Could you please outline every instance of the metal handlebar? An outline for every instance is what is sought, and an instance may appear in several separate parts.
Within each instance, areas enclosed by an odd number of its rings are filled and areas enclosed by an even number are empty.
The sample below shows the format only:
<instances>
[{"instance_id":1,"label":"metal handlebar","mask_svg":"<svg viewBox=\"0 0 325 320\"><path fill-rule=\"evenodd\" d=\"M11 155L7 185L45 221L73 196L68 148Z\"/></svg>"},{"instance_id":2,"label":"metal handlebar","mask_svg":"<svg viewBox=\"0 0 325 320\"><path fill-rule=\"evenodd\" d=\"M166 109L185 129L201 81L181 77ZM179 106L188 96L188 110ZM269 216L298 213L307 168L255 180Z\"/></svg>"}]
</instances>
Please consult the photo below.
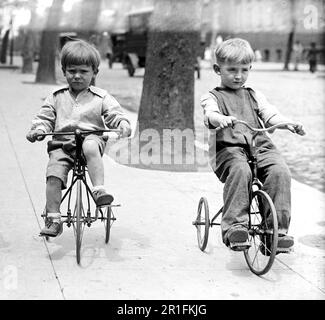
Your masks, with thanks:
<instances>
[{"instance_id":1,"label":"metal handlebar","mask_svg":"<svg viewBox=\"0 0 325 320\"><path fill-rule=\"evenodd\" d=\"M251 130L255 132L266 132L274 130L280 127L291 125L294 126L296 125L294 123L286 122L280 123L267 128L255 128L250 125L246 122L241 120L235 120L234 119L233 124L242 124L244 125ZM219 131L225 128L218 127L217 126L216 131Z\"/></svg>"},{"instance_id":2,"label":"metal handlebar","mask_svg":"<svg viewBox=\"0 0 325 320\"><path fill-rule=\"evenodd\" d=\"M90 134L94 133L94 134L98 133L111 132L120 134L121 132L121 130L117 129L110 129L92 130L88 130L84 131L77 129L75 131L71 132L60 132L42 133L38 134L37 137L53 136L72 135L76 135L81 134L79 135L86 134Z\"/></svg>"}]
</instances>

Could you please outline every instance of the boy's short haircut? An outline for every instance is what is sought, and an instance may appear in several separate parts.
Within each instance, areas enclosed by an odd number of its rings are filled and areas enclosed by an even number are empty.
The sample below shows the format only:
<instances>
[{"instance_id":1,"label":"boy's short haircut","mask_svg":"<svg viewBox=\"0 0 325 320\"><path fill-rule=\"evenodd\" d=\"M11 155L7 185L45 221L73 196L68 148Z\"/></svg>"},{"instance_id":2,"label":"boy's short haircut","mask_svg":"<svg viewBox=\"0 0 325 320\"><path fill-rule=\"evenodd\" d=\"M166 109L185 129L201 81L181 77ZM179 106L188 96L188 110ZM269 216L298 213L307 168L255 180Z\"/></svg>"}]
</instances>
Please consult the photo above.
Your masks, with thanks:
<instances>
[{"instance_id":1,"label":"boy's short haircut","mask_svg":"<svg viewBox=\"0 0 325 320\"><path fill-rule=\"evenodd\" d=\"M232 38L225 41L218 45L218 46L215 50L215 56L217 64L228 62L235 63L240 63L247 64L252 63L255 58L255 54L248 41L240 38Z\"/></svg>"},{"instance_id":2,"label":"boy's short haircut","mask_svg":"<svg viewBox=\"0 0 325 320\"><path fill-rule=\"evenodd\" d=\"M78 65L85 64L92 67L95 73L97 73L100 62L100 55L97 49L93 46L87 42L83 40L73 40L66 43L63 47L61 53L61 65L63 70L66 70L67 65Z\"/></svg>"}]
</instances>

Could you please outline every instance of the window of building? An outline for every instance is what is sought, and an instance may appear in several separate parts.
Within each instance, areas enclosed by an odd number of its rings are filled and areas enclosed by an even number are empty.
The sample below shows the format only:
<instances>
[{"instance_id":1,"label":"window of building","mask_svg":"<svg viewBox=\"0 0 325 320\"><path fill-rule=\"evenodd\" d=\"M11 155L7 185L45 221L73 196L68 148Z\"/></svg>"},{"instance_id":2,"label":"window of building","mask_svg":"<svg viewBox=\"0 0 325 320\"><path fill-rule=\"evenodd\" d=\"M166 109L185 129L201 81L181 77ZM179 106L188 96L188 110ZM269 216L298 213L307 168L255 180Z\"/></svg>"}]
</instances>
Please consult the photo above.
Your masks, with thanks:
<instances>
[{"instance_id":1,"label":"window of building","mask_svg":"<svg viewBox=\"0 0 325 320\"><path fill-rule=\"evenodd\" d=\"M265 49L263 53L264 53L263 55L263 57L264 55L263 60L267 62L270 60L270 53L269 49Z\"/></svg>"}]
</instances>

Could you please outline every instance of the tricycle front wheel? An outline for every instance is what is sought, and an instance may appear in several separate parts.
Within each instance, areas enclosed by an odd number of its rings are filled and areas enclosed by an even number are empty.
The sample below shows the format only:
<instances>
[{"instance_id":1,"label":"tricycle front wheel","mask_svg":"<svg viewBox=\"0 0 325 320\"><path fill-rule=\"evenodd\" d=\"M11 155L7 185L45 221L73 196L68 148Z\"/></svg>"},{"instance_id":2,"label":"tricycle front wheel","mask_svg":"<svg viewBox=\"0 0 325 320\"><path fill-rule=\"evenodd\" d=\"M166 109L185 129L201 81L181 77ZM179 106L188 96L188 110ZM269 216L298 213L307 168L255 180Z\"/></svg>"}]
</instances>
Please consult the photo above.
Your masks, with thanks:
<instances>
[{"instance_id":1,"label":"tricycle front wheel","mask_svg":"<svg viewBox=\"0 0 325 320\"><path fill-rule=\"evenodd\" d=\"M274 261L277 249L278 235L278 221L275 207L272 200L268 194L262 190L258 190L253 193L250 206L249 227L249 236L250 248L244 251L246 261L251 271L257 275L263 275L269 271Z\"/></svg>"}]
</instances>

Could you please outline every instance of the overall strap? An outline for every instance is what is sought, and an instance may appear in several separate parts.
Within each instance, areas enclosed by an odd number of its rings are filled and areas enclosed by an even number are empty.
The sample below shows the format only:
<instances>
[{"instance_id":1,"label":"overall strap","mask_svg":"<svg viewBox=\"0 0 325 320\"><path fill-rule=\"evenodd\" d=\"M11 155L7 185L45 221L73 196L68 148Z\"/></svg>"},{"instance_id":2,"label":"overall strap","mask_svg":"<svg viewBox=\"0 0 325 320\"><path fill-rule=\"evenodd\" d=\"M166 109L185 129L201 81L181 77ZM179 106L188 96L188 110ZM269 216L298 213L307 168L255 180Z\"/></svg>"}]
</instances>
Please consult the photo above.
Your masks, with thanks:
<instances>
[{"instance_id":1,"label":"overall strap","mask_svg":"<svg viewBox=\"0 0 325 320\"><path fill-rule=\"evenodd\" d=\"M216 99L218 103L218 105L220 112L224 115L228 115L228 112L223 98L222 95L219 94L219 90L220 91L223 89L219 87L215 87L215 88L209 91Z\"/></svg>"},{"instance_id":2,"label":"overall strap","mask_svg":"<svg viewBox=\"0 0 325 320\"><path fill-rule=\"evenodd\" d=\"M264 125L260 118L258 117L259 111L257 100L256 100L253 89L249 88L247 88L247 90L249 94L250 100L250 104L254 111L254 116L256 123L260 125L261 129L262 127L263 129Z\"/></svg>"}]
</instances>

